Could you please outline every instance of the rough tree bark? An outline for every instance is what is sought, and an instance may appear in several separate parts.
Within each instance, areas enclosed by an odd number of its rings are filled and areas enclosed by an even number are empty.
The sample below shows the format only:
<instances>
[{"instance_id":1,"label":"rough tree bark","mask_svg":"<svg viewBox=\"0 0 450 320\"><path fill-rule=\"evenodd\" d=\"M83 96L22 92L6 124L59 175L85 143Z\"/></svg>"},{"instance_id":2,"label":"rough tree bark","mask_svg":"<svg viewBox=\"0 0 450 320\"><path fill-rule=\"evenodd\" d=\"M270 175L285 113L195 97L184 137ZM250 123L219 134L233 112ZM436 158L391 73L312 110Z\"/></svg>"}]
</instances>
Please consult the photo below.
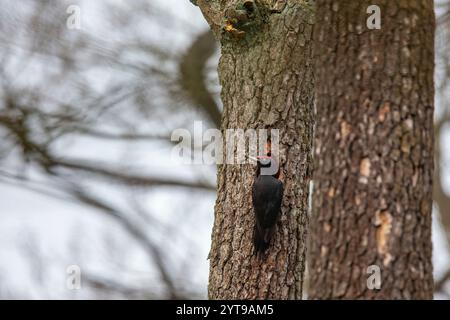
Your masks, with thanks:
<instances>
[{"instance_id":1,"label":"rough tree bark","mask_svg":"<svg viewBox=\"0 0 450 320\"><path fill-rule=\"evenodd\" d=\"M315 170L309 253L310 269L310 298L410 299L433 298L431 225L433 161L434 59L434 35L435 21L432 0L329 1L318 0L316 20L327 22L317 24L315 31L317 120L315 144ZM366 26L368 5L378 5L381 9L381 30L369 30ZM369 290L367 284L367 267L375 264L381 268L381 289Z\"/></svg>"},{"instance_id":2,"label":"rough tree bark","mask_svg":"<svg viewBox=\"0 0 450 320\"><path fill-rule=\"evenodd\" d=\"M270 12L276 1L264 0L255 0L248 24L242 27L231 28L224 15L230 8L243 10L245 1L198 0L197 3L221 44L221 57L219 67L219 76L222 87L222 99L224 106L221 129L280 129L280 166L285 186L282 210L276 232L266 257L260 260L255 256L252 241L254 215L251 203L251 189L256 168L250 165L220 165L218 172L218 195L215 208L215 217L210 255L209 299L301 299L305 262L308 192L312 162L311 156L313 124L313 104L312 43L313 9L311 4L303 0L290 0L284 8L283 1L278 1L278 12Z\"/></svg>"}]
</instances>

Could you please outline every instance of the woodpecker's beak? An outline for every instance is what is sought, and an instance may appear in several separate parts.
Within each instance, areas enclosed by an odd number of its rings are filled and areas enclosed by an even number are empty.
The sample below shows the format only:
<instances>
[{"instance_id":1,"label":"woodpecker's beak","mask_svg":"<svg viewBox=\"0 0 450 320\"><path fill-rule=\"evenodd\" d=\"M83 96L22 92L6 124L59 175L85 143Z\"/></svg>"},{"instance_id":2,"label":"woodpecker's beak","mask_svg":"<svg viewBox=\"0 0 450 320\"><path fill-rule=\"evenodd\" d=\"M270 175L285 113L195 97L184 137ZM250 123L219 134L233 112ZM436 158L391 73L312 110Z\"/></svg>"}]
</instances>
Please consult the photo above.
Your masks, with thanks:
<instances>
[{"instance_id":1,"label":"woodpecker's beak","mask_svg":"<svg viewBox=\"0 0 450 320\"><path fill-rule=\"evenodd\" d=\"M248 159L252 160L257 162L258 160L256 157L248 156Z\"/></svg>"}]
</instances>

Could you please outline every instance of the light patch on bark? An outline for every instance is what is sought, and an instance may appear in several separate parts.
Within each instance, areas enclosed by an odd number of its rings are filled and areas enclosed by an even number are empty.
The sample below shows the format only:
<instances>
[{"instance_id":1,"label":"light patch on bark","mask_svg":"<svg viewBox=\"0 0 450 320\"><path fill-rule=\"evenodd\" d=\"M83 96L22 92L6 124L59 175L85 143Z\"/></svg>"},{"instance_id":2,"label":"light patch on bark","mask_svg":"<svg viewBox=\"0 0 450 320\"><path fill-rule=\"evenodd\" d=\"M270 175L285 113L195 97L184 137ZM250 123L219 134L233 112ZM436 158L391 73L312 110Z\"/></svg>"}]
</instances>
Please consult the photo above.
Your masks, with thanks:
<instances>
[{"instance_id":1,"label":"light patch on bark","mask_svg":"<svg viewBox=\"0 0 450 320\"><path fill-rule=\"evenodd\" d=\"M386 118L386 116L390 111L390 104L387 102L383 104L383 105L379 111L379 120L380 122L384 122Z\"/></svg>"},{"instance_id":2,"label":"light patch on bark","mask_svg":"<svg viewBox=\"0 0 450 320\"><path fill-rule=\"evenodd\" d=\"M371 164L370 159L366 158L365 158L361 161L360 168L360 174L365 177L369 177L370 175Z\"/></svg>"},{"instance_id":3,"label":"light patch on bark","mask_svg":"<svg viewBox=\"0 0 450 320\"><path fill-rule=\"evenodd\" d=\"M351 125L349 125L346 121L342 121L340 125L341 133L341 135L342 139L346 139L349 134L350 134L351 130Z\"/></svg>"},{"instance_id":4,"label":"light patch on bark","mask_svg":"<svg viewBox=\"0 0 450 320\"><path fill-rule=\"evenodd\" d=\"M371 163L369 158L365 158L361 161L360 166L360 174L361 176L359 180L360 183L366 184L368 183L368 179L366 179L370 176L371 168Z\"/></svg>"},{"instance_id":5,"label":"light patch on bark","mask_svg":"<svg viewBox=\"0 0 450 320\"><path fill-rule=\"evenodd\" d=\"M410 132L413 128L413 124L414 126L413 120L411 118L407 118L409 119L406 119L404 123L405 123L405 126Z\"/></svg>"},{"instance_id":6,"label":"light patch on bark","mask_svg":"<svg viewBox=\"0 0 450 320\"><path fill-rule=\"evenodd\" d=\"M415 187L417 186L417 184L419 176L419 172L416 170L412 178L412 186Z\"/></svg>"},{"instance_id":7,"label":"light patch on bark","mask_svg":"<svg viewBox=\"0 0 450 320\"><path fill-rule=\"evenodd\" d=\"M328 196L331 198L333 198L335 195L335 189L332 187L331 187L328 192Z\"/></svg>"},{"instance_id":8,"label":"light patch on bark","mask_svg":"<svg viewBox=\"0 0 450 320\"><path fill-rule=\"evenodd\" d=\"M327 252L328 252L328 248L325 246L321 246L321 255L322 257L326 256Z\"/></svg>"},{"instance_id":9,"label":"light patch on bark","mask_svg":"<svg viewBox=\"0 0 450 320\"><path fill-rule=\"evenodd\" d=\"M375 224L377 227L376 235L377 249L378 253L383 257L383 263L386 267L388 265L392 259L392 257L389 252L389 237L391 232L392 226L392 217L390 213L386 211L378 212L377 211L376 216Z\"/></svg>"}]
</instances>

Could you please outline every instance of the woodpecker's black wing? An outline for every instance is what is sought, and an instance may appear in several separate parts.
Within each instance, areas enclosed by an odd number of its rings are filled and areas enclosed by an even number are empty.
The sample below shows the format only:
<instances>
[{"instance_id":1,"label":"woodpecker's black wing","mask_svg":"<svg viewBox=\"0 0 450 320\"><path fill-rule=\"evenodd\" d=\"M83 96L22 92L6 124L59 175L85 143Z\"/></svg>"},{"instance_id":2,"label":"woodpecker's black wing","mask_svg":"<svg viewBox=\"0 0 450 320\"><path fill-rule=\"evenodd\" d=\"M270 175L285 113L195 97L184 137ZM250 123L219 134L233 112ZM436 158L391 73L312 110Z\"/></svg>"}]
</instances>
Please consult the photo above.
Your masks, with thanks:
<instances>
[{"instance_id":1,"label":"woodpecker's black wing","mask_svg":"<svg viewBox=\"0 0 450 320\"><path fill-rule=\"evenodd\" d=\"M263 251L267 248L280 212L283 194L283 183L279 180L271 176L263 176L261 175L255 179L252 196L253 203L255 214L256 225L255 226L254 243L257 251Z\"/></svg>"}]
</instances>

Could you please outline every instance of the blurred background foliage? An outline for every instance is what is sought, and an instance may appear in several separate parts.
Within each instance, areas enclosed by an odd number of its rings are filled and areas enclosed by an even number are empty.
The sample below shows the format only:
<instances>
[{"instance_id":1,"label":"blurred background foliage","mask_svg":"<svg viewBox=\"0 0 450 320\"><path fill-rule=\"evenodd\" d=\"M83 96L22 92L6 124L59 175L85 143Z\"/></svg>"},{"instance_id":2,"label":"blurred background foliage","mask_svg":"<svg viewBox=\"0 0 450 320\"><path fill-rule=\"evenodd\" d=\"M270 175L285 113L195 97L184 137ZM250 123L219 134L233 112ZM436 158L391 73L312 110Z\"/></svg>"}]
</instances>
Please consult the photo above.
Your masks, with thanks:
<instances>
[{"instance_id":1,"label":"blurred background foliage","mask_svg":"<svg viewBox=\"0 0 450 320\"><path fill-rule=\"evenodd\" d=\"M199 11L186 0L103 0L97 1L5 0L0 15L0 210L0 298L85 299L106 299L205 298L208 272L207 258L213 216L216 170L214 166L185 166L170 157L172 148L171 133L176 128L192 128L194 121L202 120L204 128L219 128L221 111L217 74L218 48ZM450 298L450 167L446 166L450 158L450 110L448 104L450 92L450 1L437 1L438 26L436 44L436 155L434 253L437 298ZM82 273L82 289L74 291L66 288L66 267L74 264L80 266ZM81 30L67 28L68 7L75 4L81 8Z\"/></svg>"}]
</instances>

